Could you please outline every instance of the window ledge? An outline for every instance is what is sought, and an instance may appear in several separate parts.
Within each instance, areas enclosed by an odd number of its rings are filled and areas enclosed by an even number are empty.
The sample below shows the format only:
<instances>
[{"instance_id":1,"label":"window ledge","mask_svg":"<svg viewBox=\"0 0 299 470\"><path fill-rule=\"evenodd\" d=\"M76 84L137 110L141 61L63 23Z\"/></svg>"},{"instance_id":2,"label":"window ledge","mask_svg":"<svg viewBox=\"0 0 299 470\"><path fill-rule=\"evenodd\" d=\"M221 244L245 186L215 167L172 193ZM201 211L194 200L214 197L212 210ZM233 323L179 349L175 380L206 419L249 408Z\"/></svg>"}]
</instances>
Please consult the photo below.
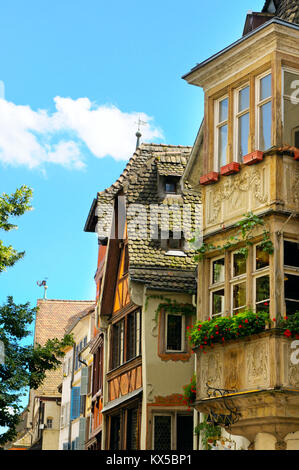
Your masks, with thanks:
<instances>
[{"instance_id":1,"label":"window ledge","mask_svg":"<svg viewBox=\"0 0 299 470\"><path fill-rule=\"evenodd\" d=\"M217 172L211 172L207 174L202 176L200 179L200 184L204 185L213 184L217 182L219 177L219 173Z\"/></svg>"},{"instance_id":2,"label":"window ledge","mask_svg":"<svg viewBox=\"0 0 299 470\"><path fill-rule=\"evenodd\" d=\"M175 250L170 250L166 252L165 255L170 256L182 257L186 257L187 256L183 251Z\"/></svg>"},{"instance_id":3,"label":"window ledge","mask_svg":"<svg viewBox=\"0 0 299 470\"><path fill-rule=\"evenodd\" d=\"M232 174L238 173L240 170L240 163L236 162L232 162L228 164L222 167L221 167L220 171L222 176L228 176Z\"/></svg>"},{"instance_id":4,"label":"window ledge","mask_svg":"<svg viewBox=\"0 0 299 470\"><path fill-rule=\"evenodd\" d=\"M243 157L243 161L245 165L250 165L258 163L262 161L263 159L264 153L261 151L257 151L259 150L252 152Z\"/></svg>"}]
</instances>

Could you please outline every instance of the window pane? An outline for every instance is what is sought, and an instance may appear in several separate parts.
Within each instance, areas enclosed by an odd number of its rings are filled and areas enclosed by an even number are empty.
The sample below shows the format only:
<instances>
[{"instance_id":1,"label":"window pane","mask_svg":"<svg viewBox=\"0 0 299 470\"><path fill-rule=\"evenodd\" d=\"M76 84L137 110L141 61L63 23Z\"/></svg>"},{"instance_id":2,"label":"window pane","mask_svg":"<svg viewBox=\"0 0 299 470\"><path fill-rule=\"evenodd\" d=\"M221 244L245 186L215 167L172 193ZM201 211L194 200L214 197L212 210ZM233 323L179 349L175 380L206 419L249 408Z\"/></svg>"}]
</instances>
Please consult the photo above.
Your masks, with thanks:
<instances>
[{"instance_id":1,"label":"window pane","mask_svg":"<svg viewBox=\"0 0 299 470\"><path fill-rule=\"evenodd\" d=\"M136 312L133 313L128 315L127 324L127 344L126 359L127 361L135 357L136 355Z\"/></svg>"},{"instance_id":2,"label":"window pane","mask_svg":"<svg viewBox=\"0 0 299 470\"><path fill-rule=\"evenodd\" d=\"M128 410L127 427L127 450L137 450L138 448L138 409L136 408Z\"/></svg>"},{"instance_id":3,"label":"window pane","mask_svg":"<svg viewBox=\"0 0 299 470\"><path fill-rule=\"evenodd\" d=\"M227 120L228 116L228 98L225 99L219 102L219 123Z\"/></svg>"},{"instance_id":4,"label":"window pane","mask_svg":"<svg viewBox=\"0 0 299 470\"><path fill-rule=\"evenodd\" d=\"M176 451L184 451L193 450L193 416L189 415L177 415L177 442Z\"/></svg>"},{"instance_id":5,"label":"window pane","mask_svg":"<svg viewBox=\"0 0 299 470\"><path fill-rule=\"evenodd\" d=\"M289 304L289 308L292 307L290 313L294 313L295 310L299 311L299 276L292 275L288 274L285 274L284 282L285 292L285 300L291 302L293 302Z\"/></svg>"},{"instance_id":6,"label":"window pane","mask_svg":"<svg viewBox=\"0 0 299 470\"><path fill-rule=\"evenodd\" d=\"M299 243L287 241L285 239L284 244L284 265L288 266L299 267Z\"/></svg>"},{"instance_id":7,"label":"window pane","mask_svg":"<svg viewBox=\"0 0 299 470\"><path fill-rule=\"evenodd\" d=\"M182 316L180 315L167 315L167 350L174 351L181 351L182 349Z\"/></svg>"},{"instance_id":8,"label":"window pane","mask_svg":"<svg viewBox=\"0 0 299 470\"><path fill-rule=\"evenodd\" d=\"M244 111L245 110L249 108L249 93L250 89L249 86L240 91L239 94L239 101L238 112Z\"/></svg>"},{"instance_id":9,"label":"window pane","mask_svg":"<svg viewBox=\"0 0 299 470\"><path fill-rule=\"evenodd\" d=\"M110 450L120 450L120 424L121 420L120 419L120 415L116 415L118 416L112 416L111 419L111 424L110 443Z\"/></svg>"},{"instance_id":10,"label":"window pane","mask_svg":"<svg viewBox=\"0 0 299 470\"><path fill-rule=\"evenodd\" d=\"M238 159L241 159L243 156L248 154L248 148L249 126L249 113L247 113L239 118L238 119Z\"/></svg>"},{"instance_id":11,"label":"window pane","mask_svg":"<svg viewBox=\"0 0 299 470\"><path fill-rule=\"evenodd\" d=\"M213 261L212 266L213 264L213 284L220 282L224 282L224 258Z\"/></svg>"},{"instance_id":12,"label":"window pane","mask_svg":"<svg viewBox=\"0 0 299 470\"><path fill-rule=\"evenodd\" d=\"M171 450L171 416L154 416L154 450Z\"/></svg>"},{"instance_id":13,"label":"window pane","mask_svg":"<svg viewBox=\"0 0 299 470\"><path fill-rule=\"evenodd\" d=\"M265 300L268 300L270 296L270 289L269 276L263 276L256 279L256 302L261 302Z\"/></svg>"},{"instance_id":14,"label":"window pane","mask_svg":"<svg viewBox=\"0 0 299 470\"><path fill-rule=\"evenodd\" d=\"M242 275L246 273L246 257L242 254L238 253L234 253L236 254L233 254L233 274L234 278L236 276Z\"/></svg>"},{"instance_id":15,"label":"window pane","mask_svg":"<svg viewBox=\"0 0 299 470\"><path fill-rule=\"evenodd\" d=\"M226 164L227 144L227 125L224 125L218 129L219 134L218 135L218 159L220 166L224 166Z\"/></svg>"},{"instance_id":16,"label":"window pane","mask_svg":"<svg viewBox=\"0 0 299 470\"><path fill-rule=\"evenodd\" d=\"M257 246L256 249L256 270L261 269L265 267L269 266L269 253L266 252L261 249L261 247Z\"/></svg>"},{"instance_id":17,"label":"window pane","mask_svg":"<svg viewBox=\"0 0 299 470\"><path fill-rule=\"evenodd\" d=\"M246 306L246 282L242 282L244 283L237 284L233 286L233 308L234 310Z\"/></svg>"},{"instance_id":18,"label":"window pane","mask_svg":"<svg viewBox=\"0 0 299 470\"><path fill-rule=\"evenodd\" d=\"M212 293L212 314L213 316L222 314L224 311L224 289L217 291Z\"/></svg>"},{"instance_id":19,"label":"window pane","mask_svg":"<svg viewBox=\"0 0 299 470\"><path fill-rule=\"evenodd\" d=\"M171 182L167 182L166 184L165 182L165 192L168 193L175 193L176 191L176 187L175 183Z\"/></svg>"},{"instance_id":20,"label":"window pane","mask_svg":"<svg viewBox=\"0 0 299 470\"><path fill-rule=\"evenodd\" d=\"M272 96L271 83L271 73L260 80L260 101L261 101Z\"/></svg>"},{"instance_id":21,"label":"window pane","mask_svg":"<svg viewBox=\"0 0 299 470\"><path fill-rule=\"evenodd\" d=\"M259 127L260 125L259 134L260 140L259 145L259 149L261 150L265 150L270 148L271 146L271 135L272 113L272 107L271 102L269 102L260 107L260 116Z\"/></svg>"}]
</instances>

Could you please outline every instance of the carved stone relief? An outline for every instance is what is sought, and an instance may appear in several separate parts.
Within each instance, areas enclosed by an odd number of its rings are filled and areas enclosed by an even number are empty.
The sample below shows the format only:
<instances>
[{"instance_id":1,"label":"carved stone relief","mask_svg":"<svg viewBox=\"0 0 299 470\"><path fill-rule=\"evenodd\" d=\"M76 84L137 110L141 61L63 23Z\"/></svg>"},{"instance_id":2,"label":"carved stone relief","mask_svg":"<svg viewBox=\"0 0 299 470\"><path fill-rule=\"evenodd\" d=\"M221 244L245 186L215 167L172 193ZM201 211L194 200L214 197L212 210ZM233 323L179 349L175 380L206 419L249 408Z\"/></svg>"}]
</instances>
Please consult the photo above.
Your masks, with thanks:
<instances>
[{"instance_id":1,"label":"carved stone relief","mask_svg":"<svg viewBox=\"0 0 299 470\"><path fill-rule=\"evenodd\" d=\"M246 211L248 208L249 198L251 194L255 200L254 206L265 204L269 197L266 190L265 174L266 170L264 167L260 169L246 169L237 175L226 178L223 183L219 183L208 191L206 205L208 217L208 223L218 222L220 218L222 205L227 203L228 207L235 212L241 210Z\"/></svg>"},{"instance_id":2,"label":"carved stone relief","mask_svg":"<svg viewBox=\"0 0 299 470\"><path fill-rule=\"evenodd\" d=\"M269 346L268 342L261 342L260 341L248 345L246 353L247 363L247 382L249 386L264 386L268 385L270 377L269 374Z\"/></svg>"},{"instance_id":3,"label":"carved stone relief","mask_svg":"<svg viewBox=\"0 0 299 470\"><path fill-rule=\"evenodd\" d=\"M207 395L207 388L206 384L209 383L210 386L214 388L222 388L223 376L223 370L222 357L220 352L215 352L201 357L200 371L201 381L200 379L201 392L201 396L204 397Z\"/></svg>"},{"instance_id":4,"label":"carved stone relief","mask_svg":"<svg viewBox=\"0 0 299 470\"><path fill-rule=\"evenodd\" d=\"M291 348L291 344L289 344L287 357L288 363L288 379L289 385L294 387L299 388L299 365L296 360L294 352L295 350Z\"/></svg>"}]
</instances>

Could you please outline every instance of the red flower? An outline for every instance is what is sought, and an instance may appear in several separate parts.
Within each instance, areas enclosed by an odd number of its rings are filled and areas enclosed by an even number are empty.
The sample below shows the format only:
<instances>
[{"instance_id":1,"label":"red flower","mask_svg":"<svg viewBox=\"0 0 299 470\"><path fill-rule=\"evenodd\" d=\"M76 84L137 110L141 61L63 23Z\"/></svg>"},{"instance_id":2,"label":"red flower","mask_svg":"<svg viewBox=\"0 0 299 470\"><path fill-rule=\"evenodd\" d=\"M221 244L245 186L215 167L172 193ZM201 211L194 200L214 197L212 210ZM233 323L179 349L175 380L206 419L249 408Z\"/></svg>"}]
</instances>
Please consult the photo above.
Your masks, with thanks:
<instances>
[{"instance_id":1,"label":"red flower","mask_svg":"<svg viewBox=\"0 0 299 470\"><path fill-rule=\"evenodd\" d=\"M224 336L222 339L223 343L225 340Z\"/></svg>"},{"instance_id":2,"label":"red flower","mask_svg":"<svg viewBox=\"0 0 299 470\"><path fill-rule=\"evenodd\" d=\"M299 334L296 334L296 339L299 339Z\"/></svg>"},{"instance_id":3,"label":"red flower","mask_svg":"<svg viewBox=\"0 0 299 470\"><path fill-rule=\"evenodd\" d=\"M248 319L245 319L245 323L248 323Z\"/></svg>"},{"instance_id":4,"label":"red flower","mask_svg":"<svg viewBox=\"0 0 299 470\"><path fill-rule=\"evenodd\" d=\"M200 345L200 349L203 349L203 347L204 346Z\"/></svg>"},{"instance_id":5,"label":"red flower","mask_svg":"<svg viewBox=\"0 0 299 470\"><path fill-rule=\"evenodd\" d=\"M216 332L217 336L219 333L217 330Z\"/></svg>"},{"instance_id":6,"label":"red flower","mask_svg":"<svg viewBox=\"0 0 299 470\"><path fill-rule=\"evenodd\" d=\"M276 321L275 317L274 319L272 319L273 322L277 322Z\"/></svg>"},{"instance_id":7,"label":"red flower","mask_svg":"<svg viewBox=\"0 0 299 470\"><path fill-rule=\"evenodd\" d=\"M286 337L290 337L292 334L290 330L288 328L284 333L284 334Z\"/></svg>"},{"instance_id":8,"label":"red flower","mask_svg":"<svg viewBox=\"0 0 299 470\"><path fill-rule=\"evenodd\" d=\"M239 328L242 328L242 325L239 325Z\"/></svg>"},{"instance_id":9,"label":"red flower","mask_svg":"<svg viewBox=\"0 0 299 470\"><path fill-rule=\"evenodd\" d=\"M266 302L265 301L264 306L268 306L269 304L270 303Z\"/></svg>"}]
</instances>

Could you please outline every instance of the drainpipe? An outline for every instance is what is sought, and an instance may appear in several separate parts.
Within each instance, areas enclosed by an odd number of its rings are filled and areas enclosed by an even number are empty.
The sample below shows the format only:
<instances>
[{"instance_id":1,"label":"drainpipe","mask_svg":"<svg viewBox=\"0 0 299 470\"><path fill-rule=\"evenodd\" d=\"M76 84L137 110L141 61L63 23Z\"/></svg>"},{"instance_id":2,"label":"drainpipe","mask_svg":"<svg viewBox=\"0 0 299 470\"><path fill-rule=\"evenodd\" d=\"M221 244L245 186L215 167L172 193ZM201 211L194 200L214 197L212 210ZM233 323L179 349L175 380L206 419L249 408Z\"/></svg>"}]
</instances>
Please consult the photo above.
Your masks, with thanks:
<instances>
[{"instance_id":1,"label":"drainpipe","mask_svg":"<svg viewBox=\"0 0 299 470\"><path fill-rule=\"evenodd\" d=\"M71 399L70 401L69 418L69 427L68 438L69 450L71 450ZM76 346L74 343L73 348L73 355L72 366L71 383L71 391L72 389L72 385L74 377L74 373L75 355L75 350ZM72 397L72 394L71 395Z\"/></svg>"}]
</instances>

